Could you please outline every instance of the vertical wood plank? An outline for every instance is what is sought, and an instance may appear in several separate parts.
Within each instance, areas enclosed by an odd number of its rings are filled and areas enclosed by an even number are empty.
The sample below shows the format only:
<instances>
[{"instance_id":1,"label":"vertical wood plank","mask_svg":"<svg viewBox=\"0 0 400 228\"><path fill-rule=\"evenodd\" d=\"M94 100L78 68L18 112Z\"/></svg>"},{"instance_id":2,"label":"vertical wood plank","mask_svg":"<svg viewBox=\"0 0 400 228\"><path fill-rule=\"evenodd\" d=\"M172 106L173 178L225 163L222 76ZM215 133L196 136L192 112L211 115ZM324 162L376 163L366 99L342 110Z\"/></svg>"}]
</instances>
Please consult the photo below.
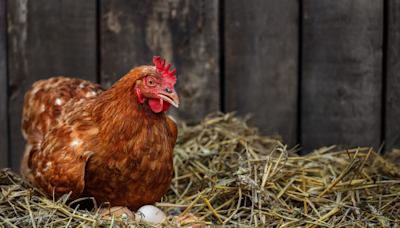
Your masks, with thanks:
<instances>
[{"instance_id":1,"label":"vertical wood plank","mask_svg":"<svg viewBox=\"0 0 400 228\"><path fill-rule=\"evenodd\" d=\"M388 0L388 26L387 24L388 31L387 44L386 49L387 47L386 78L386 95L385 108L386 108L385 115L385 138L387 149L390 150L393 148L400 148L400 77L400 1Z\"/></svg>"},{"instance_id":2,"label":"vertical wood plank","mask_svg":"<svg viewBox=\"0 0 400 228\"><path fill-rule=\"evenodd\" d=\"M56 76L76 77L96 81L97 76L96 59L96 0L83 1L79 0L61 1L53 1L37 0L33 1L23 0L8 1L8 8L9 18L8 22L9 52L9 86L11 95L10 102L11 143L12 155L12 169L18 172L24 148L25 142L21 133L21 118L22 106L25 93L35 81Z\"/></svg>"},{"instance_id":3,"label":"vertical wood plank","mask_svg":"<svg viewBox=\"0 0 400 228\"><path fill-rule=\"evenodd\" d=\"M7 44L6 21L6 4L5 0L0 0L0 168L4 168L9 166L8 161L9 142L8 141L8 109L7 105L8 101L7 86Z\"/></svg>"},{"instance_id":4,"label":"vertical wood plank","mask_svg":"<svg viewBox=\"0 0 400 228\"><path fill-rule=\"evenodd\" d=\"M254 113L256 124L261 130L267 130L271 133L276 132L283 135L284 142L293 145L297 142L297 131L298 59L298 22L299 2L290 0L280 1L271 0L252 2L243 0L225 1L225 91L224 95L225 105L225 110L230 111L236 110L240 113Z\"/></svg>"},{"instance_id":5,"label":"vertical wood plank","mask_svg":"<svg viewBox=\"0 0 400 228\"><path fill-rule=\"evenodd\" d=\"M302 130L303 152L308 153L311 149L334 144L346 144L350 147L365 146L374 146L375 150L379 146L381 125L382 66L383 14L383 1L365 0L348 1L344 0L331 1L307 0L303 2L303 31L302 38L303 42L302 69Z\"/></svg>"},{"instance_id":6,"label":"vertical wood plank","mask_svg":"<svg viewBox=\"0 0 400 228\"><path fill-rule=\"evenodd\" d=\"M153 65L152 58L156 54L172 64L172 69L176 67L178 81L175 87L180 97L181 103L179 110L173 107L167 112L179 120L192 121L199 121L210 112L218 110L220 106L219 89L219 61L218 16L218 1L157 0L135 1L127 0L121 1L101 0L101 81L104 86L109 87L133 68L142 65Z\"/></svg>"}]
</instances>

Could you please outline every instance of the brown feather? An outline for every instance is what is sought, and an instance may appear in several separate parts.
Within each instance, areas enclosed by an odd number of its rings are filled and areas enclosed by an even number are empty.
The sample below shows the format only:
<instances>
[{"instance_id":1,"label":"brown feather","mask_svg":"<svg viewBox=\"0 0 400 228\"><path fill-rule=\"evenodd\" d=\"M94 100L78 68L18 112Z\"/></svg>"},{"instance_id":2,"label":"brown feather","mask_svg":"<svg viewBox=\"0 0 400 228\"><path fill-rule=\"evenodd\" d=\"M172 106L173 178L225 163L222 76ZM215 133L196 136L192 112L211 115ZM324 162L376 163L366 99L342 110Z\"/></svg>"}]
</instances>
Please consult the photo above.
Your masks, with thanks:
<instances>
[{"instance_id":1,"label":"brown feather","mask_svg":"<svg viewBox=\"0 0 400 228\"><path fill-rule=\"evenodd\" d=\"M26 155L30 159L24 159L23 164L28 163L30 170L25 168L25 172L29 172L29 180L36 186L51 196L54 192L55 196L59 197L72 191L71 199L75 199L81 196L94 196L99 203L109 201L111 205L126 206L134 211L144 204L153 204L163 196L169 187L171 181L173 169L173 158L172 154L177 136L176 124L163 113L153 113L147 102L139 103L135 88L136 81L146 75L157 74L154 67L144 66L134 69L110 88L104 92L99 85L78 79L56 78L37 82L26 94L23 113L23 132L28 142L27 150L32 147ZM85 83L83 88L80 83ZM40 108L44 105L44 111Z\"/></svg>"}]
</instances>

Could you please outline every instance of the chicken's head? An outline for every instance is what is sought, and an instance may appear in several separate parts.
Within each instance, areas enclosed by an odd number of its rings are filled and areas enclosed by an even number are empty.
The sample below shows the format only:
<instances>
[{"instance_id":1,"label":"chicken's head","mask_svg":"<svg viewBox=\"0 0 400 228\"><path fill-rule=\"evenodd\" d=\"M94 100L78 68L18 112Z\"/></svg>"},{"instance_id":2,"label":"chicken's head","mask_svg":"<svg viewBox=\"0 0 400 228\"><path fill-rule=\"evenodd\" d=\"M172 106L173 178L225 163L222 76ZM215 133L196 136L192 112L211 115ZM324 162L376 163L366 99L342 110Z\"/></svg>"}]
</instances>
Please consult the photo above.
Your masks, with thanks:
<instances>
[{"instance_id":1,"label":"chicken's head","mask_svg":"<svg viewBox=\"0 0 400 228\"><path fill-rule=\"evenodd\" d=\"M169 72L170 64L165 67L165 58L162 62L160 57L154 55L153 60L155 66L150 70L146 70L147 73L143 77L136 81L135 87L138 97L140 103L144 103L147 99L149 105L153 112L158 113L162 111L167 111L171 105L178 107L180 102L177 92L175 90L174 86L177 80L174 74L176 70Z\"/></svg>"}]
</instances>

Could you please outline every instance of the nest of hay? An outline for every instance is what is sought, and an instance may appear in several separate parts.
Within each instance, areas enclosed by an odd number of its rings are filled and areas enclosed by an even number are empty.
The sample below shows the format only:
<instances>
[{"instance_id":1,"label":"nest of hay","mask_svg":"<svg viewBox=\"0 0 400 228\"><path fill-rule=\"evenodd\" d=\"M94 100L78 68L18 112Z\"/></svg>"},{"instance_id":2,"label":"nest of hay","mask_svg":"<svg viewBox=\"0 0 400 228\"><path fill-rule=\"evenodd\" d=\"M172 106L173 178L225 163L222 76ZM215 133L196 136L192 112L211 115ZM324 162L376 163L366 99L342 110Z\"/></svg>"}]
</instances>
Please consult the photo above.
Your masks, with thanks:
<instances>
[{"instance_id":1,"label":"nest of hay","mask_svg":"<svg viewBox=\"0 0 400 228\"><path fill-rule=\"evenodd\" d=\"M238 117L231 113L214 113L205 118L201 124L190 127L184 126L180 130L174 154L174 175L169 191L156 206L160 208L168 215L168 219L161 224L155 225L143 221L135 222L123 217L101 218L98 206L89 211L71 207L66 199L48 199L19 176L7 169L0 170L1 193L0 198L0 227L7 227L97 227L102 226L127 227L152 226L183 227L193 225L191 221L175 222L175 216L193 213L204 225L252 227L256 226L265 227L398 227L400 220L400 169L391 163L400 152L396 150L389 154L390 158L385 158L371 148L360 148L339 150L334 146L319 149L305 156L296 155L296 148L289 149L281 143L278 135L262 137L256 129L248 125L249 116Z\"/></svg>"}]
</instances>

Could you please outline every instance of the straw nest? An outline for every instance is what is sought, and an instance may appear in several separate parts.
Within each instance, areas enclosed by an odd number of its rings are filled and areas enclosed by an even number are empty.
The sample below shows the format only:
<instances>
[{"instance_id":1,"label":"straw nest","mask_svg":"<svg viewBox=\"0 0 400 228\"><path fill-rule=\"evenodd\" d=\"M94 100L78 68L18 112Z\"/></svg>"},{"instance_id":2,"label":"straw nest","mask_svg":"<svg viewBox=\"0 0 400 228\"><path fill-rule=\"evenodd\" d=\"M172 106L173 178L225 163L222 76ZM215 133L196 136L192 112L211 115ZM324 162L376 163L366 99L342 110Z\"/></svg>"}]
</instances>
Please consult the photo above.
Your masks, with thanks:
<instances>
[{"instance_id":1,"label":"straw nest","mask_svg":"<svg viewBox=\"0 0 400 228\"><path fill-rule=\"evenodd\" d=\"M131 221L124 217L100 218L99 208L95 206L91 211L79 209L79 206L72 208L66 199L48 199L19 176L7 169L0 170L1 193L0 198L0 227L99 227L106 226L123 227L156 226L183 227L192 225L191 221L177 222L173 218L178 215L184 215L190 212L197 216L205 225L233 227L318 227L398 227L400 219L400 169L391 163L400 152L394 151L390 153L390 159L381 157L379 151L375 152L372 148L361 148L338 150L333 146L322 148L302 157L296 154L296 148L290 150L280 142L279 135L262 137L256 129L248 125L249 116L238 117L231 113L214 113L205 118L201 124L191 127L183 126L179 133L174 156L174 176L169 191L156 206L162 209L168 215L168 220L158 225L148 223Z\"/></svg>"}]
</instances>

